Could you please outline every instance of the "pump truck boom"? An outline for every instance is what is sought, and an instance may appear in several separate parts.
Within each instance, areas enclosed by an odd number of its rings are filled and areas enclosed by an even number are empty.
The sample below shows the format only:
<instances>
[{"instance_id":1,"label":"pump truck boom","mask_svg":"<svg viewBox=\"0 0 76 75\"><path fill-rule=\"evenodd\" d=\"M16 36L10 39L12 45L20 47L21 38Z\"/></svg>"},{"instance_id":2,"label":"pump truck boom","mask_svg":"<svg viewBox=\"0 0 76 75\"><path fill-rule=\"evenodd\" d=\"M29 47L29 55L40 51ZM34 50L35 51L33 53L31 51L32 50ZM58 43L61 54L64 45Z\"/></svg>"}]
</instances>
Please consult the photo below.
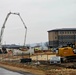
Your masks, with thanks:
<instances>
[{"instance_id":1,"label":"pump truck boom","mask_svg":"<svg viewBox=\"0 0 76 75\"><path fill-rule=\"evenodd\" d=\"M5 27L5 25L7 21L7 20L11 14L16 15L18 15L22 22L26 30L25 29L25 34L24 43L24 47L25 45L26 40L27 28L24 22L19 13L15 13L9 12L6 17L2 27L1 29L0 36L0 48L2 48L2 39Z\"/></svg>"}]
</instances>

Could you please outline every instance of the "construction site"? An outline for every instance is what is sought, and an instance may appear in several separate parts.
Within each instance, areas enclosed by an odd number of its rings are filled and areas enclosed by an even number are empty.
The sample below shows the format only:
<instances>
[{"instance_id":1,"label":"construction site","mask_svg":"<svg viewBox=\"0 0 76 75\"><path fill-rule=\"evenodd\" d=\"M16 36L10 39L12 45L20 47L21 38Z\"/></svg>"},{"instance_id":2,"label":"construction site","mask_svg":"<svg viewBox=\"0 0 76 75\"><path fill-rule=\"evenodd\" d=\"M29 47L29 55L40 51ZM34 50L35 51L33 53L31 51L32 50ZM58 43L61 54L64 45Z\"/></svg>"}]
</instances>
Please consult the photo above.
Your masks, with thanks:
<instances>
[{"instance_id":1,"label":"construction site","mask_svg":"<svg viewBox=\"0 0 76 75\"><path fill-rule=\"evenodd\" d=\"M0 66L11 70L16 71L29 72L35 75L73 75L71 74L76 75L76 44L68 44L67 46L63 47L57 48L57 52L53 52L51 49L45 50L41 50L33 49L29 48L31 49L26 48L26 40L27 28L24 22L19 13L15 13L9 12L6 17L2 27L1 29L0 36ZM8 18L11 15L18 15L22 22L24 26L25 30L24 44L22 48L18 49L8 49L4 47L2 47L2 39L5 27L6 22Z\"/></svg>"}]
</instances>

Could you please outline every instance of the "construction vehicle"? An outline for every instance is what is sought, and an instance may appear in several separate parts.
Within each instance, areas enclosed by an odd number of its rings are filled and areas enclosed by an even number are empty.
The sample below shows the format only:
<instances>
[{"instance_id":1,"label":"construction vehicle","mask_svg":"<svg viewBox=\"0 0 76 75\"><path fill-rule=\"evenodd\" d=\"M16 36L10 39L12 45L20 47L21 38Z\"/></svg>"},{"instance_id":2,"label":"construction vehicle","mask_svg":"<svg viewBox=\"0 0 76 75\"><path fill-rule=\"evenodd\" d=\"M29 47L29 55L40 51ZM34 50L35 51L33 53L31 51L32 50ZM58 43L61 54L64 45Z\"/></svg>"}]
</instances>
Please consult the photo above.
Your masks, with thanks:
<instances>
[{"instance_id":1,"label":"construction vehicle","mask_svg":"<svg viewBox=\"0 0 76 75\"><path fill-rule=\"evenodd\" d=\"M25 31L25 35L24 42L24 46L22 47L25 47L26 38L27 28L24 22L19 13L15 13L9 12L6 17L5 20L1 29L0 36L0 49L5 49L3 48L2 47L2 39L5 27L5 25L9 16L12 14L14 15L18 15L22 22L26 30Z\"/></svg>"},{"instance_id":2,"label":"construction vehicle","mask_svg":"<svg viewBox=\"0 0 76 75\"><path fill-rule=\"evenodd\" d=\"M61 57L61 61L64 62L72 62L76 61L76 45L72 44L69 44L65 47L58 48L57 54L56 55Z\"/></svg>"}]
</instances>

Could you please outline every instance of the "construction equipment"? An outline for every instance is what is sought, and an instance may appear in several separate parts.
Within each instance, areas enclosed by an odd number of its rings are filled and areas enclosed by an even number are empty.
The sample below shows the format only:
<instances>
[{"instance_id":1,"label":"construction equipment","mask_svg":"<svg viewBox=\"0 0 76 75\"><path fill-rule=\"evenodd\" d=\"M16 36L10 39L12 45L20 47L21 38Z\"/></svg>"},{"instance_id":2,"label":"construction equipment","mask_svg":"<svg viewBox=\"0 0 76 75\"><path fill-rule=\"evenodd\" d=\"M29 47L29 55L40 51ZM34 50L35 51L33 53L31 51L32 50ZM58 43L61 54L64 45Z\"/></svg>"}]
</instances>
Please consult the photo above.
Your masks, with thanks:
<instances>
[{"instance_id":1,"label":"construction equipment","mask_svg":"<svg viewBox=\"0 0 76 75\"><path fill-rule=\"evenodd\" d=\"M61 61L64 62L71 62L76 61L76 46L74 44L70 44L65 47L58 48L57 56L60 56L61 57Z\"/></svg>"},{"instance_id":2,"label":"construction equipment","mask_svg":"<svg viewBox=\"0 0 76 75\"><path fill-rule=\"evenodd\" d=\"M9 12L6 17L2 27L1 29L0 36L0 48L2 48L2 39L5 27L5 25L9 16L12 14L14 15L18 15L22 22L26 30L25 31L25 35L24 42L24 46L25 48L26 36L27 32L27 28L24 22L19 13L15 13Z\"/></svg>"}]
</instances>

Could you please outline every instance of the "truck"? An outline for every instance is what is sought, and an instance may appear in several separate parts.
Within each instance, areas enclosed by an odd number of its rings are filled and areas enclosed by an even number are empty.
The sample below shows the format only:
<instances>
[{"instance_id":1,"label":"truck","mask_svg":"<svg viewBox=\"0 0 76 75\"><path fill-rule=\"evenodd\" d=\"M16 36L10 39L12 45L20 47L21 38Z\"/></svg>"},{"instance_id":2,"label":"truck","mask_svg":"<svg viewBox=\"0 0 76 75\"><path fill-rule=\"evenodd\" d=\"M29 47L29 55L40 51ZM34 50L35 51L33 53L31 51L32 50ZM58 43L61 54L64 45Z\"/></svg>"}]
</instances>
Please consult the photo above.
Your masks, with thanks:
<instances>
[{"instance_id":1,"label":"truck","mask_svg":"<svg viewBox=\"0 0 76 75\"><path fill-rule=\"evenodd\" d=\"M59 56L54 56L50 58L50 64L61 64L61 57Z\"/></svg>"},{"instance_id":2,"label":"truck","mask_svg":"<svg viewBox=\"0 0 76 75\"><path fill-rule=\"evenodd\" d=\"M6 17L2 27L0 33L0 49L3 53L4 50L7 50L3 47L2 46L2 40L5 27L5 25L8 19L11 14L16 15L18 15L22 22L26 30L25 31L25 35L24 42L24 46L22 47L25 47L26 38L27 28L24 22L19 13L15 13L9 12Z\"/></svg>"}]
</instances>

